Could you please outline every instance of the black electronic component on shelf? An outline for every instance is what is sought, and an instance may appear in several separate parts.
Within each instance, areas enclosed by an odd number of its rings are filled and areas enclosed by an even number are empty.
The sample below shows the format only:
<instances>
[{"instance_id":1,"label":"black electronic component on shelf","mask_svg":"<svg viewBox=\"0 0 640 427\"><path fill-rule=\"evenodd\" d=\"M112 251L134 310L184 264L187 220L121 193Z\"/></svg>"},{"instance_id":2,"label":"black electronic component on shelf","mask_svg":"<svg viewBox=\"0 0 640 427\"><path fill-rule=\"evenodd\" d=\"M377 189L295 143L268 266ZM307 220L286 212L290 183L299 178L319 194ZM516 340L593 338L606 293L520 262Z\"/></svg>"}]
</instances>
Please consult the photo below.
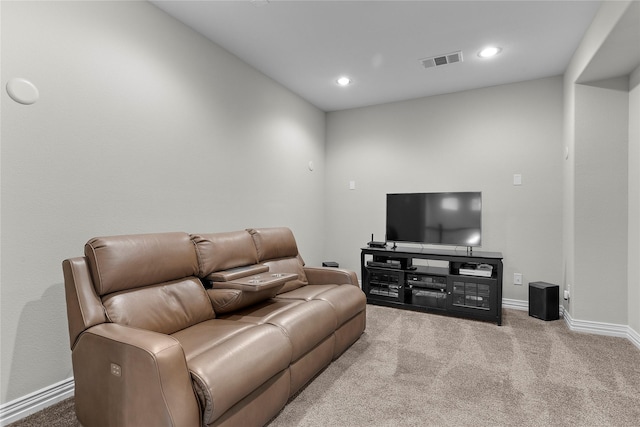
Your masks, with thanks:
<instances>
[{"instance_id":1,"label":"black electronic component on shelf","mask_svg":"<svg viewBox=\"0 0 640 427\"><path fill-rule=\"evenodd\" d=\"M431 312L496 322L500 326L502 319L502 254L493 252L475 252L471 254L465 251L417 248L399 248L393 249L365 247L361 251L362 284L368 303L418 311ZM424 260L420 265L414 265L414 260ZM447 265L441 268L438 263Z\"/></svg>"},{"instance_id":2,"label":"black electronic component on shelf","mask_svg":"<svg viewBox=\"0 0 640 427\"><path fill-rule=\"evenodd\" d=\"M385 248L386 246L386 242L374 241L374 234L372 233L370 242L368 242L368 246L372 248Z\"/></svg>"}]
</instances>

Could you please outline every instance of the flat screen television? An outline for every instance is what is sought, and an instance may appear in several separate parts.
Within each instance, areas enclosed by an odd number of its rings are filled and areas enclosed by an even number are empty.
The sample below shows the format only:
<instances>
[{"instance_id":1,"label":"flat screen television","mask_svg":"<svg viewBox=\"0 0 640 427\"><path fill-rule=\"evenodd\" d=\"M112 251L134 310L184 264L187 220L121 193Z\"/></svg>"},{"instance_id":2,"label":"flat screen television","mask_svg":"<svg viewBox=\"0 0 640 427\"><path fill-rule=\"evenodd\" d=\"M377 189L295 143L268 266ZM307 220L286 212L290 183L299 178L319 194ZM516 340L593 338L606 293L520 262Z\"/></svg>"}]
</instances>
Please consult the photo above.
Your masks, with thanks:
<instances>
[{"instance_id":1,"label":"flat screen television","mask_svg":"<svg viewBox=\"0 0 640 427\"><path fill-rule=\"evenodd\" d=\"M386 205L386 240L390 242L405 242L426 244L477 247L481 245L482 235L481 219L482 213L482 197L481 192L439 192L437 193L409 193L387 194Z\"/></svg>"}]
</instances>

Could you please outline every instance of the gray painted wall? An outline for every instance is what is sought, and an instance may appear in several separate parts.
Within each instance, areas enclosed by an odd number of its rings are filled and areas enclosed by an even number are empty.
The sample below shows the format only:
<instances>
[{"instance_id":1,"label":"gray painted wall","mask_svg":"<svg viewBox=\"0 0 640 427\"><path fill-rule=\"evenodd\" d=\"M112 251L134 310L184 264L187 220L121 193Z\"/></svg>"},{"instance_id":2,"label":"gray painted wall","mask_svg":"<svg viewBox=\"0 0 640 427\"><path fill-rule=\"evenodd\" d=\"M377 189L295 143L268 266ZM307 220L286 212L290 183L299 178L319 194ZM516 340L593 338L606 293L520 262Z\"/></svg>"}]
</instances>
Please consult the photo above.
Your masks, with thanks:
<instances>
[{"instance_id":1,"label":"gray painted wall","mask_svg":"<svg viewBox=\"0 0 640 427\"><path fill-rule=\"evenodd\" d=\"M564 142L570 154L563 166L564 191L563 230L564 288L571 290L571 298L564 308L575 319L629 326L636 339L640 334L640 321L638 314L640 287L637 269L640 243L638 229L638 167L638 70L627 76L610 75L608 80L581 82L581 76L587 73L593 60L601 55L606 58L615 47L606 41L626 13L638 13L630 1L604 2L569 64L564 76Z\"/></svg>"},{"instance_id":2,"label":"gray painted wall","mask_svg":"<svg viewBox=\"0 0 640 427\"><path fill-rule=\"evenodd\" d=\"M628 78L624 77L585 85L576 85L576 144L574 152L575 182L575 284L572 292L573 318L618 324L627 324L627 302L625 296L627 292L627 244L628 154Z\"/></svg>"},{"instance_id":3,"label":"gray painted wall","mask_svg":"<svg viewBox=\"0 0 640 427\"><path fill-rule=\"evenodd\" d=\"M629 173L628 190L629 194L628 203L628 219L629 223L628 230L628 282L629 286L628 295L628 307L629 325L632 329L640 334L640 270L638 266L640 262L640 66L630 75L629 112L629 158L628 169Z\"/></svg>"},{"instance_id":4,"label":"gray painted wall","mask_svg":"<svg viewBox=\"0 0 640 427\"><path fill-rule=\"evenodd\" d=\"M481 250L503 252L505 266L503 296L507 299L528 300L528 281L561 282L562 262L562 77L544 79L332 113L327 117L326 182L327 199L325 220L327 240L325 254L350 269L360 272L359 251L374 232L376 240L385 240L385 195L394 192L483 191L483 241ZM514 272L522 273L524 285L513 285ZM522 186L513 186L513 174L522 174ZM349 181L355 181L355 190L349 190Z\"/></svg>"},{"instance_id":5,"label":"gray painted wall","mask_svg":"<svg viewBox=\"0 0 640 427\"><path fill-rule=\"evenodd\" d=\"M322 262L323 184L325 114L146 2L2 2L2 91L1 166L2 170L1 243L2 403L6 402L72 376L61 265L62 259L82 255L84 243L92 236L165 231L212 232L257 227L286 225L293 229L302 253L309 264ZM19 76L36 84L41 95L38 102L27 107L11 100L4 89L8 80ZM313 172L306 167L311 160L316 165Z\"/></svg>"}]
</instances>

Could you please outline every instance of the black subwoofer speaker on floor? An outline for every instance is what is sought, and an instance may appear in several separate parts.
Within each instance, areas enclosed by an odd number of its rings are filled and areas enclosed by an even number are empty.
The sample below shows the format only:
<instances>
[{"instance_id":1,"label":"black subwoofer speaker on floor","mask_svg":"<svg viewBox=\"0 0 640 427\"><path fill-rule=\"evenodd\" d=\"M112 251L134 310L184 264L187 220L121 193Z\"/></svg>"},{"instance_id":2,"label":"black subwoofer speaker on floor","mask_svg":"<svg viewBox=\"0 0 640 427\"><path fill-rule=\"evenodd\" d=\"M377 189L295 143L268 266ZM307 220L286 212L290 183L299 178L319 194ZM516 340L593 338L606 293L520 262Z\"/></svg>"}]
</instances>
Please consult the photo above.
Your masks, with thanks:
<instances>
[{"instance_id":1,"label":"black subwoofer speaker on floor","mask_svg":"<svg viewBox=\"0 0 640 427\"><path fill-rule=\"evenodd\" d=\"M546 321L559 319L559 286L544 282L531 282L529 285L529 315Z\"/></svg>"}]
</instances>

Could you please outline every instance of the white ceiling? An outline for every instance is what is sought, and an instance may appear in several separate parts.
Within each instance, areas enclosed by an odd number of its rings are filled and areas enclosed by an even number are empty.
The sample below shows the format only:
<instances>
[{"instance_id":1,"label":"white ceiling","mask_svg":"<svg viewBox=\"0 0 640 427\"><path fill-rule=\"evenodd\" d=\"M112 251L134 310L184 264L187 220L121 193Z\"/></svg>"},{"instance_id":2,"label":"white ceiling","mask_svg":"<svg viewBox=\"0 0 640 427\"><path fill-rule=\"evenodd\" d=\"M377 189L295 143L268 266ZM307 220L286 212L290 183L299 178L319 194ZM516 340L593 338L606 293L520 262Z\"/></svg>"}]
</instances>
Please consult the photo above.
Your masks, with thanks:
<instances>
[{"instance_id":1,"label":"white ceiling","mask_svg":"<svg viewBox=\"0 0 640 427\"><path fill-rule=\"evenodd\" d=\"M333 111L540 78L562 74L600 5L600 1L323 1L203 1L151 0L154 4L324 111ZM422 66L420 59L449 53L462 50L463 62L427 69ZM491 59L481 59L477 54L480 49L491 44L502 47L502 53ZM354 80L348 87L338 87L334 82L340 75L347 75Z\"/></svg>"}]
</instances>

